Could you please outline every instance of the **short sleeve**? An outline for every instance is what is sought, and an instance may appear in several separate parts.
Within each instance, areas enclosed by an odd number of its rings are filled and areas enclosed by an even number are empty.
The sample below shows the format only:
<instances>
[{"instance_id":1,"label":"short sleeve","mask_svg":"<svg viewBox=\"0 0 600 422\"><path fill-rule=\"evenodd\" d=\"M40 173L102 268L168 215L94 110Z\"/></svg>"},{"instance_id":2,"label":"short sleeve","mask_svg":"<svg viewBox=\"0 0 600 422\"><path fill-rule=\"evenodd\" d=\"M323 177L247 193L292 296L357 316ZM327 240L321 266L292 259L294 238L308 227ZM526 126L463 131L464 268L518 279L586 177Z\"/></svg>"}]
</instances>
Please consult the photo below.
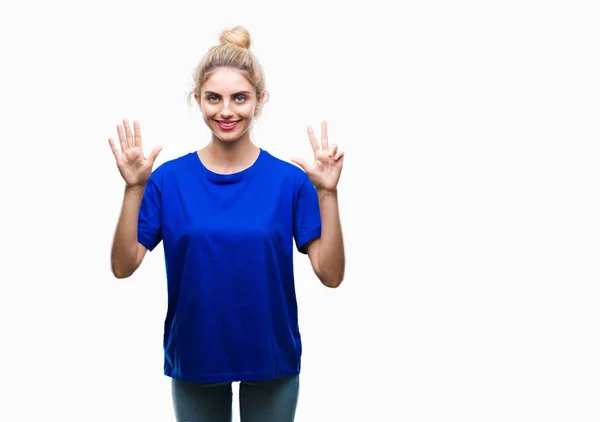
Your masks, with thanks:
<instances>
[{"instance_id":1,"label":"short sleeve","mask_svg":"<svg viewBox=\"0 0 600 422\"><path fill-rule=\"evenodd\" d=\"M305 173L300 185L295 204L294 215L294 237L298 251L305 254L307 253L306 247L309 241L321 236L321 221L319 204L316 190L312 183Z\"/></svg>"},{"instance_id":2,"label":"short sleeve","mask_svg":"<svg viewBox=\"0 0 600 422\"><path fill-rule=\"evenodd\" d=\"M161 196L159 179L160 175L155 169L148 181L147 181L143 197L140 207L138 221L138 242L151 251L159 244L162 239L161 220Z\"/></svg>"}]
</instances>

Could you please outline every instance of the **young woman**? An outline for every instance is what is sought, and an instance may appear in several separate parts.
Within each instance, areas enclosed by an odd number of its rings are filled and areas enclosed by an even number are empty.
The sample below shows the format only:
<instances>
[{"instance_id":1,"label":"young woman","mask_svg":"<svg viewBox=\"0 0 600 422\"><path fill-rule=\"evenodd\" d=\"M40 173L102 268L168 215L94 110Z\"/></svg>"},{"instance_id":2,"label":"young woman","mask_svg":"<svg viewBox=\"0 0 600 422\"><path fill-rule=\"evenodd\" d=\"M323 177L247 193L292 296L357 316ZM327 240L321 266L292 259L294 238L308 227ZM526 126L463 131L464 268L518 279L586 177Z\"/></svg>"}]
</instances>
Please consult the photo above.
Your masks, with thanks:
<instances>
[{"instance_id":1,"label":"young woman","mask_svg":"<svg viewBox=\"0 0 600 422\"><path fill-rule=\"evenodd\" d=\"M109 139L120 173L126 184L123 205L114 238L111 258L113 274L119 278L129 277L137 270L147 252L163 241L168 287L168 308L164 329L164 374L172 378L172 394L177 421L231 421L232 396L231 383L240 381L240 410L242 421L293 421L298 397L301 351L293 268L293 245L308 257L316 275L325 286L336 288L344 277L345 258L337 194L344 155L335 144L329 146L326 123L322 123L320 145L309 126L308 137L314 152L314 161L310 164L300 158L291 159L297 166L276 158L253 143L249 131L266 100L263 71L250 49L250 36L242 26L221 33L220 44L210 49L194 73L195 87L191 93L212 133L211 140L204 148L166 162L152 171L160 146L144 157L139 122L133 121L133 133L127 120L117 127L120 149Z\"/></svg>"}]
</instances>

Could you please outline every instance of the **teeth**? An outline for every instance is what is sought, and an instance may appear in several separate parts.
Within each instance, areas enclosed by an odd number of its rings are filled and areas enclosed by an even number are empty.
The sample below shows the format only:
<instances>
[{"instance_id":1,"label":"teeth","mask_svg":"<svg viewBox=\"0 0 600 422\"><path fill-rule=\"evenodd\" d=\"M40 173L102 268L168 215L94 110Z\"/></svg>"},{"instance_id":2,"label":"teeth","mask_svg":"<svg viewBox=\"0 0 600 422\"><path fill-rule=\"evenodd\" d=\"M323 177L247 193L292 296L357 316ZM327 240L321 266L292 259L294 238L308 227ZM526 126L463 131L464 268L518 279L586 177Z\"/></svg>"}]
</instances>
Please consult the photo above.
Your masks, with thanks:
<instances>
[{"instance_id":1,"label":"teeth","mask_svg":"<svg viewBox=\"0 0 600 422\"><path fill-rule=\"evenodd\" d=\"M226 123L222 122L221 121L221 125L224 126L232 126L236 124L237 122Z\"/></svg>"}]
</instances>

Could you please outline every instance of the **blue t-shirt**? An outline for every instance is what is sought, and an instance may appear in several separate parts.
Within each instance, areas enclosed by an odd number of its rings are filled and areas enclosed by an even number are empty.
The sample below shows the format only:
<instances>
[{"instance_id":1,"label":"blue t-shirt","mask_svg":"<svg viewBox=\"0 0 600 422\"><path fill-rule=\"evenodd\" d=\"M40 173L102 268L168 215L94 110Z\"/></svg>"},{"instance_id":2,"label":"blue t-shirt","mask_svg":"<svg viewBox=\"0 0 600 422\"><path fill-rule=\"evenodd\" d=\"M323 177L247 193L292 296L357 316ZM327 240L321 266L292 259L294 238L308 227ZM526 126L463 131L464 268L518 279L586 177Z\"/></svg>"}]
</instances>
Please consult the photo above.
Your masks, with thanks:
<instances>
[{"instance_id":1,"label":"blue t-shirt","mask_svg":"<svg viewBox=\"0 0 600 422\"><path fill-rule=\"evenodd\" d=\"M173 378L200 383L263 380L299 374L302 348L298 323L293 266L293 241L300 253L306 253L306 244L321 235L321 221L317 192L304 170L273 156L262 148L255 163L245 170L229 175L217 174L205 167L195 151L166 162L154 170L146 185L138 220L138 241L151 252L162 239L164 248L168 291L168 307L164 328L164 374Z\"/></svg>"}]
</instances>

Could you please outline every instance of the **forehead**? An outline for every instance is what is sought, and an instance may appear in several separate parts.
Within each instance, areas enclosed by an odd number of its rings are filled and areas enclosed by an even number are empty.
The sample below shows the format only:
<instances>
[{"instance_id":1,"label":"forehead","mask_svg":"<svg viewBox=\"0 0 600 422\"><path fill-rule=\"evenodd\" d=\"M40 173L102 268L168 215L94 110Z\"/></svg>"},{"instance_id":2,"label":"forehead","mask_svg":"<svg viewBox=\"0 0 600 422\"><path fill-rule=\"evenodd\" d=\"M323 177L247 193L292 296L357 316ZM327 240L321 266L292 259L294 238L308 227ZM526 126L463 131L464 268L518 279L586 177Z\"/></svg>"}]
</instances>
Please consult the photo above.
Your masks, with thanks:
<instances>
[{"instance_id":1,"label":"forehead","mask_svg":"<svg viewBox=\"0 0 600 422\"><path fill-rule=\"evenodd\" d=\"M237 69L231 68L218 68L212 72L202 86L202 91L210 91L223 94L233 93L243 91L254 91L254 87L252 85L246 78L242 72Z\"/></svg>"}]
</instances>

